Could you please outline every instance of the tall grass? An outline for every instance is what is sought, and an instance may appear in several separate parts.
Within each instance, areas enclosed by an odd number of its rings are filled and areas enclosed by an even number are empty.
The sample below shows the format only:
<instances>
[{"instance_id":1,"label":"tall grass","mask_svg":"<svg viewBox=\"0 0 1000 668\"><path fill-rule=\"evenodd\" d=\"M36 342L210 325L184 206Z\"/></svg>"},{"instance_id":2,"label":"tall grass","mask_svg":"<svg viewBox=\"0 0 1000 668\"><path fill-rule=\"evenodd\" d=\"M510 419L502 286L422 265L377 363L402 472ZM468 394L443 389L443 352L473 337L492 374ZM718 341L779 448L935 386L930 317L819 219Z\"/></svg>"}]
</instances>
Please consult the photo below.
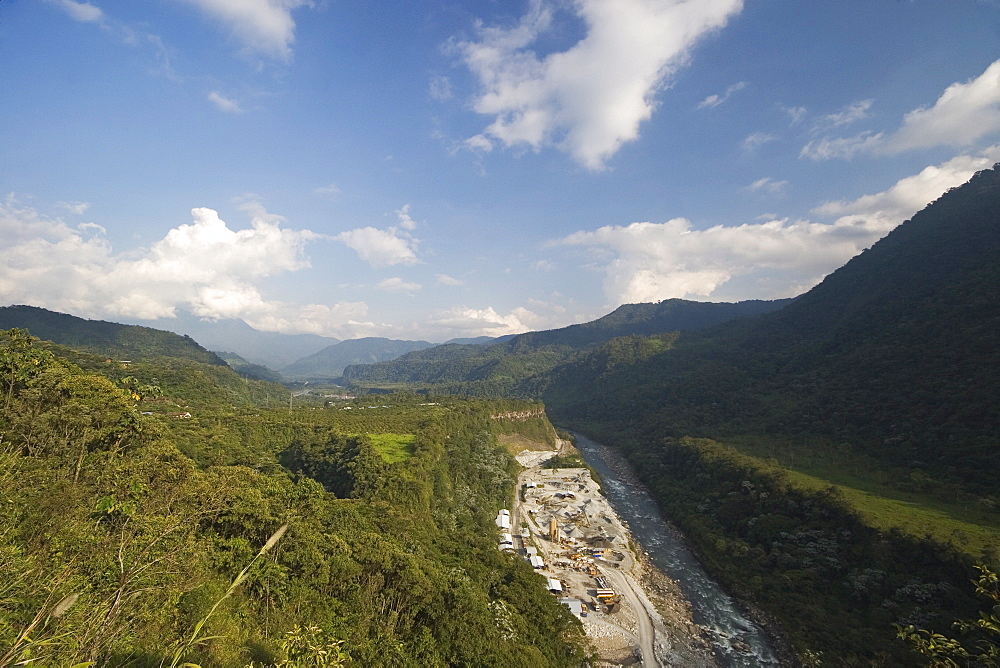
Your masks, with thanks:
<instances>
[{"instance_id":1,"label":"tall grass","mask_svg":"<svg viewBox=\"0 0 1000 668\"><path fill-rule=\"evenodd\" d=\"M250 577L250 572L254 565L278 542L288 529L288 525L284 524L272 534L257 554L237 576L230 585L222 597L217 600L209 611L195 626L190 637L179 643L178 647L173 656L169 668L176 668L181 665L185 668L201 668L196 664L187 662L181 663L183 657L187 654L196 646L221 636L202 636L200 632L222 603L232 595L234 591Z\"/></svg>"}]
</instances>

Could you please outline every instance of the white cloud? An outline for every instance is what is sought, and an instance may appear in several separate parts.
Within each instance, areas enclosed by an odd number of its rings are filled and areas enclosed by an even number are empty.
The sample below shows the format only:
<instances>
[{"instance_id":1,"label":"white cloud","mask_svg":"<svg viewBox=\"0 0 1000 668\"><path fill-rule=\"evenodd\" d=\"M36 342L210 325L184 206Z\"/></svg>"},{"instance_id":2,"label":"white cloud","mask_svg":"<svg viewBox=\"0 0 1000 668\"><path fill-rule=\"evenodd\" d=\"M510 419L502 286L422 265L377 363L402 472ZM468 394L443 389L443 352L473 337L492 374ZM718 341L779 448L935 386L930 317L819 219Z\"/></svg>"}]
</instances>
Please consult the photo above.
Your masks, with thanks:
<instances>
[{"instance_id":1,"label":"white cloud","mask_svg":"<svg viewBox=\"0 0 1000 668\"><path fill-rule=\"evenodd\" d=\"M504 316L491 307L481 308L457 307L449 310L436 313L431 316L428 324L433 330L447 333L450 337L473 336L500 336L523 333L544 325L544 320L532 311L522 307L516 307Z\"/></svg>"},{"instance_id":2,"label":"white cloud","mask_svg":"<svg viewBox=\"0 0 1000 668\"><path fill-rule=\"evenodd\" d=\"M881 216L899 222L908 218L949 189L965 182L977 171L988 168L1000 159L1000 144L989 148L977 155L963 155L957 156L940 165L927 167L917 174L901 179L889 189L880 193L863 196L853 201L828 201L812 210L814 214L822 216Z\"/></svg>"},{"instance_id":3,"label":"white cloud","mask_svg":"<svg viewBox=\"0 0 1000 668\"><path fill-rule=\"evenodd\" d=\"M336 184L332 183L325 186L319 187L314 190L315 194L334 197L341 194L341 190Z\"/></svg>"},{"instance_id":4,"label":"white cloud","mask_svg":"<svg viewBox=\"0 0 1000 668\"><path fill-rule=\"evenodd\" d=\"M885 143L884 151L891 153L944 144L960 146L967 146L985 136L1000 132L1000 59L992 63L979 77L950 85L932 107L916 109L906 114L901 128Z\"/></svg>"},{"instance_id":5,"label":"white cloud","mask_svg":"<svg viewBox=\"0 0 1000 668\"><path fill-rule=\"evenodd\" d=\"M732 94L743 89L748 85L746 81L741 81L728 87L722 95L714 94L708 96L697 105L697 109L708 108L714 108L728 101Z\"/></svg>"},{"instance_id":6,"label":"white cloud","mask_svg":"<svg viewBox=\"0 0 1000 668\"><path fill-rule=\"evenodd\" d=\"M288 333L308 333L345 339L373 335L376 331L376 324L367 320L368 306L363 302L340 302L332 305L322 304L309 304L302 306L290 304L281 304L263 314L243 318L248 324L262 331L272 331Z\"/></svg>"},{"instance_id":7,"label":"white cloud","mask_svg":"<svg viewBox=\"0 0 1000 668\"><path fill-rule=\"evenodd\" d=\"M393 293L398 293L413 294L422 288L421 284L405 281L399 277L386 278L375 286L380 290Z\"/></svg>"},{"instance_id":8,"label":"white cloud","mask_svg":"<svg viewBox=\"0 0 1000 668\"><path fill-rule=\"evenodd\" d=\"M448 286L460 286L464 284L461 280L457 279L446 274L436 274L437 284Z\"/></svg>"},{"instance_id":9,"label":"white cloud","mask_svg":"<svg viewBox=\"0 0 1000 668\"><path fill-rule=\"evenodd\" d=\"M231 230L213 209L192 209L192 222L174 228L147 249L125 254L115 254L101 227L91 222L73 228L57 218L50 218L9 198L0 205L0 247L5 261L0 264L0 302L36 305L85 317L150 319L174 317L179 307L207 319L242 318L254 327L274 331L351 335L373 325L363 322L368 307L362 302L304 306L265 299L260 289L262 278L309 267L304 245L320 236L307 230L292 230L282 226L283 218L267 213L259 204L251 203L243 207L251 216L250 229Z\"/></svg>"},{"instance_id":10,"label":"white cloud","mask_svg":"<svg viewBox=\"0 0 1000 668\"><path fill-rule=\"evenodd\" d=\"M402 229L412 231L417 227L417 223L412 218L409 213L410 205L406 204L401 209L396 212L399 225Z\"/></svg>"},{"instance_id":11,"label":"white cloud","mask_svg":"<svg viewBox=\"0 0 1000 668\"><path fill-rule=\"evenodd\" d=\"M826 129L848 125L868 117L868 111L873 104L873 100L869 99L856 102L849 105L839 112L825 116L818 121L817 125L817 129Z\"/></svg>"},{"instance_id":12,"label":"white cloud","mask_svg":"<svg viewBox=\"0 0 1000 668\"><path fill-rule=\"evenodd\" d=\"M512 28L480 28L480 40L457 44L466 64L478 78L482 89L474 103L475 111L495 118L484 131L467 141L469 145L482 150L496 142L506 146L525 145L535 150L554 144L588 169L601 169L624 143L638 138L640 124L653 114L656 95L688 58L689 51L701 37L724 26L730 17L742 10L742 0L614 0L578 0L568 5L586 27L585 37L565 51L540 56L531 48L552 25L554 12L543 0L535 0L521 22Z\"/></svg>"},{"instance_id":13,"label":"white cloud","mask_svg":"<svg viewBox=\"0 0 1000 668\"><path fill-rule=\"evenodd\" d=\"M764 177L747 186L746 190L753 192L762 191L772 193L778 193L783 191L787 186L789 182L786 180L776 180L769 177Z\"/></svg>"},{"instance_id":14,"label":"white cloud","mask_svg":"<svg viewBox=\"0 0 1000 668\"><path fill-rule=\"evenodd\" d=\"M781 106L781 109L787 113L791 120L791 125L796 125L804 119L808 112L807 108L803 106L787 107Z\"/></svg>"},{"instance_id":15,"label":"white cloud","mask_svg":"<svg viewBox=\"0 0 1000 668\"><path fill-rule=\"evenodd\" d=\"M58 202L59 206L77 215L83 215L90 207L90 203L86 202L75 202Z\"/></svg>"},{"instance_id":16,"label":"white cloud","mask_svg":"<svg viewBox=\"0 0 1000 668\"><path fill-rule=\"evenodd\" d=\"M1000 60L996 60L979 76L971 80L950 84L932 107L922 107L909 112L904 116L901 127L894 133L865 131L850 137L833 138L825 136L809 142L801 151L800 157L821 160L836 158L849 159L860 153L877 154L893 154L905 151L942 145L969 146L986 137L1000 133ZM827 124L833 126L843 125L866 116L871 100L854 104L843 112L826 117Z\"/></svg>"},{"instance_id":17,"label":"white cloud","mask_svg":"<svg viewBox=\"0 0 1000 668\"><path fill-rule=\"evenodd\" d=\"M207 98L221 111L229 113L242 113L243 110L238 101L224 96L219 91L212 91L208 94Z\"/></svg>"},{"instance_id":18,"label":"white cloud","mask_svg":"<svg viewBox=\"0 0 1000 668\"><path fill-rule=\"evenodd\" d=\"M440 101L446 101L453 97L452 85L448 77L438 75L431 78L429 85L429 94L432 99Z\"/></svg>"},{"instance_id":19,"label":"white cloud","mask_svg":"<svg viewBox=\"0 0 1000 668\"><path fill-rule=\"evenodd\" d=\"M60 7L71 17L75 20L82 22L101 22L104 17L102 10L98 7L90 3L84 2L78 2L74 0L50 0L54 4Z\"/></svg>"},{"instance_id":20,"label":"white cloud","mask_svg":"<svg viewBox=\"0 0 1000 668\"><path fill-rule=\"evenodd\" d=\"M486 136L482 134L478 134L468 138L463 143L467 149L475 151L491 152L494 146L492 141Z\"/></svg>"},{"instance_id":21,"label":"white cloud","mask_svg":"<svg viewBox=\"0 0 1000 668\"><path fill-rule=\"evenodd\" d=\"M250 51L269 55L288 60L291 56L291 46L294 42L295 21L292 16L293 11L304 6L312 6L311 0L186 0L214 18L221 21L231 29L235 37Z\"/></svg>"},{"instance_id":22,"label":"white cloud","mask_svg":"<svg viewBox=\"0 0 1000 668\"><path fill-rule=\"evenodd\" d=\"M751 151L755 150L761 146L775 140L775 137L766 133L760 132L756 132L747 136L741 143L741 147L746 151Z\"/></svg>"},{"instance_id":23,"label":"white cloud","mask_svg":"<svg viewBox=\"0 0 1000 668\"><path fill-rule=\"evenodd\" d=\"M546 259L542 259L534 262L531 265L532 270L539 272L547 272L551 271L556 267L555 263L550 260Z\"/></svg>"},{"instance_id":24,"label":"white cloud","mask_svg":"<svg viewBox=\"0 0 1000 668\"><path fill-rule=\"evenodd\" d=\"M335 240L340 241L356 252L360 258L377 268L398 265L412 265L420 262L416 253L420 242L409 233L418 226L410 215L410 205L406 204L395 212L398 220L398 226L390 226L386 231L371 227L359 228L343 232L335 236Z\"/></svg>"},{"instance_id":25,"label":"white cloud","mask_svg":"<svg viewBox=\"0 0 1000 668\"><path fill-rule=\"evenodd\" d=\"M816 208L813 214L837 217L830 223L783 219L696 230L687 219L679 218L662 223L638 222L623 226L606 226L593 231L580 231L552 243L587 248L592 257L596 252L605 275L604 287L607 297L616 304L659 300L669 298L715 298L740 299L791 296L789 285L796 290L807 289L947 190L966 181L975 171L988 167L1000 157L1000 145L976 156L960 156L903 179L884 192L868 195L852 201L828 202Z\"/></svg>"},{"instance_id":26,"label":"white cloud","mask_svg":"<svg viewBox=\"0 0 1000 668\"><path fill-rule=\"evenodd\" d=\"M398 265L412 265L419 262L415 250L418 242L393 226L386 230L382 230L372 227L364 227L343 232L333 237L356 252L360 258L377 268Z\"/></svg>"},{"instance_id":27,"label":"white cloud","mask_svg":"<svg viewBox=\"0 0 1000 668\"><path fill-rule=\"evenodd\" d=\"M800 158L809 158L816 161L837 158L849 159L860 153L869 153L875 150L883 143L884 137L883 133L874 134L870 131L865 131L851 137L841 138L833 138L825 137L811 141L800 151Z\"/></svg>"}]
</instances>

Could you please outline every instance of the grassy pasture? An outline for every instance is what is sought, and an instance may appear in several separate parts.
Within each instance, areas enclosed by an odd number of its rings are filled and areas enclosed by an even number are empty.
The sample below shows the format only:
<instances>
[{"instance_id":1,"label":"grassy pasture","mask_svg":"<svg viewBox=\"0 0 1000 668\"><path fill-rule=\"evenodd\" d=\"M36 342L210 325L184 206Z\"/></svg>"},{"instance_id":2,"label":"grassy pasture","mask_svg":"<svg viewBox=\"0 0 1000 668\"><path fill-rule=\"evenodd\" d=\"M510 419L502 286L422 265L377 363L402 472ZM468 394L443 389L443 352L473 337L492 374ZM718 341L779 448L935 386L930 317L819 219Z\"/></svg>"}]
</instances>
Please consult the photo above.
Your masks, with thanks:
<instances>
[{"instance_id":1,"label":"grassy pasture","mask_svg":"<svg viewBox=\"0 0 1000 668\"><path fill-rule=\"evenodd\" d=\"M411 434L383 433L378 434L368 434L369 438L378 452L387 462L393 463L404 461L413 456L414 448L415 435Z\"/></svg>"},{"instance_id":2,"label":"grassy pasture","mask_svg":"<svg viewBox=\"0 0 1000 668\"><path fill-rule=\"evenodd\" d=\"M764 460L769 460L781 466L791 484L806 489L817 490L835 486L853 508L870 526L886 531L894 527L907 534L923 538L929 536L939 542L949 544L977 559L1000 554L1000 516L973 503L948 502L934 496L901 490L885 482L884 473L834 451L795 449L758 438L745 438L732 441L738 450Z\"/></svg>"},{"instance_id":3,"label":"grassy pasture","mask_svg":"<svg viewBox=\"0 0 1000 668\"><path fill-rule=\"evenodd\" d=\"M947 504L918 495L880 488L877 484L848 484L834 476L821 477L800 471L787 469L787 477L792 484L809 489L825 489L832 485L838 489L850 504L871 526L886 531L894 527L908 534L920 537L930 536L938 542L951 544L958 549L979 559L985 554L1000 554L1000 529L995 518L986 518L984 514L953 504Z\"/></svg>"}]
</instances>

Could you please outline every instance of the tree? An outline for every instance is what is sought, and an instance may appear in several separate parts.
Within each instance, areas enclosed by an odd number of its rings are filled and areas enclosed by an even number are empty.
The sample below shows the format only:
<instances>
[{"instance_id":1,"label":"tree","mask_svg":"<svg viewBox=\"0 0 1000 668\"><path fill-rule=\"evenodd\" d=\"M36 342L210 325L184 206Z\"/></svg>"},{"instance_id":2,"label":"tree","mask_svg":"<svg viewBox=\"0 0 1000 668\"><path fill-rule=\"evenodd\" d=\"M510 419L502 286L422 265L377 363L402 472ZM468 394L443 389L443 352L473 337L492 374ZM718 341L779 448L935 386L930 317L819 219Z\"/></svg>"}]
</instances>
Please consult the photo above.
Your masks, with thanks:
<instances>
[{"instance_id":1,"label":"tree","mask_svg":"<svg viewBox=\"0 0 1000 668\"><path fill-rule=\"evenodd\" d=\"M916 629L911 625L905 627L897 626L898 637L909 643L914 650L928 657L932 666L949 668L968 665L985 666L1000 666L1000 585L997 574L985 565L979 565L980 575L974 582L977 593L993 602L991 610L981 612L979 619L971 621L957 620L953 625L962 633L977 636L971 644L934 632L922 629Z\"/></svg>"}]
</instances>

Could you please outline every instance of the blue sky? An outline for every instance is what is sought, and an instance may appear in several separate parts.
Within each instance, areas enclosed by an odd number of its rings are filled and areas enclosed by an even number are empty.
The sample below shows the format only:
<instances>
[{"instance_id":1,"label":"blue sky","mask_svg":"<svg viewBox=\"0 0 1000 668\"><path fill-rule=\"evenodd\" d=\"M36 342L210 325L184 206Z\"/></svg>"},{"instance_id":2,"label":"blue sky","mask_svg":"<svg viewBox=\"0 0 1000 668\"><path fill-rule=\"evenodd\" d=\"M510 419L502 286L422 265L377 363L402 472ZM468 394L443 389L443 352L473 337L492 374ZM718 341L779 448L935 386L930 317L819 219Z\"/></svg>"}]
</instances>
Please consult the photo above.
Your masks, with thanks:
<instances>
[{"instance_id":1,"label":"blue sky","mask_svg":"<svg viewBox=\"0 0 1000 668\"><path fill-rule=\"evenodd\" d=\"M1000 4L995 0L743 0L592 0L365 2L338 0L0 0L0 304L31 304L84 316L165 327L180 310L209 319L241 318L258 329L349 338L368 336L432 340L543 329L594 319L625 303L677 297L718 302L798 295L948 189L1000 160Z\"/></svg>"}]
</instances>

